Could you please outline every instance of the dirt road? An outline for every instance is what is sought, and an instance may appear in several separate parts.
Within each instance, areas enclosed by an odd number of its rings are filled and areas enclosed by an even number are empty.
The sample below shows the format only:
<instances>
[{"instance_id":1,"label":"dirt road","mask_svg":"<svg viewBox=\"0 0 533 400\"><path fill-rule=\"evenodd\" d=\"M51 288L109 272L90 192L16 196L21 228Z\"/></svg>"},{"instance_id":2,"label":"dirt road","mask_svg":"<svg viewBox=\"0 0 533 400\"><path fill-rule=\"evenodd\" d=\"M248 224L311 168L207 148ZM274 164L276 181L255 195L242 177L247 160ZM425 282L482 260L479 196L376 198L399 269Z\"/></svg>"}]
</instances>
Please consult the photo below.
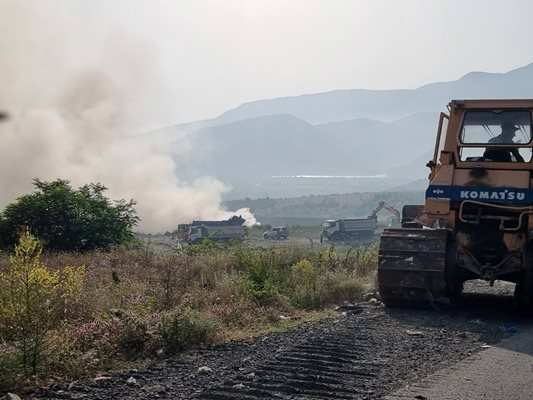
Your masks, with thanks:
<instances>
[{"instance_id":1,"label":"dirt road","mask_svg":"<svg viewBox=\"0 0 533 400\"><path fill-rule=\"evenodd\" d=\"M34 394L32 398L49 399L204 399L219 400L242 399L380 399L411 382L418 381L438 370L455 364L489 345L493 345L524 328L529 322L513 312L508 286L498 286L490 290L484 284L471 286L463 309L452 311L386 309L366 303L340 310L337 318L301 327L288 332L275 334L260 339L203 348L157 363L143 371L132 371L95 382L77 383Z\"/></svg>"}]
</instances>

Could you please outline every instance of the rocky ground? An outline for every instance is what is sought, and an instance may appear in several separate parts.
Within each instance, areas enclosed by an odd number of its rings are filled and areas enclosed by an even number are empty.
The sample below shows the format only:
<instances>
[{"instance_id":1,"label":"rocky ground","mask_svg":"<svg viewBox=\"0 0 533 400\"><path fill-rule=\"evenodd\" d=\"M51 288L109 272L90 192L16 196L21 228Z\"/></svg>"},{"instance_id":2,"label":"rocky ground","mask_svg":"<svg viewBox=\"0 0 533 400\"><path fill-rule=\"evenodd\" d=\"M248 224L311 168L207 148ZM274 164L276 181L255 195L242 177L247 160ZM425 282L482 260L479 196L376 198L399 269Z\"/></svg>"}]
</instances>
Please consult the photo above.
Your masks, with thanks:
<instances>
[{"instance_id":1,"label":"rocky ground","mask_svg":"<svg viewBox=\"0 0 533 400\"><path fill-rule=\"evenodd\" d=\"M378 399L405 384L458 361L520 330L530 322L513 311L513 304L509 285L498 285L491 289L484 283L474 283L467 286L464 306L454 311L386 309L374 301L340 307L338 317L305 326L287 332L274 334L250 341L205 347L171 358L156 362L144 370L136 370L87 382L77 382L40 391L29 396L34 399L205 399L219 400L242 399Z\"/></svg>"}]
</instances>

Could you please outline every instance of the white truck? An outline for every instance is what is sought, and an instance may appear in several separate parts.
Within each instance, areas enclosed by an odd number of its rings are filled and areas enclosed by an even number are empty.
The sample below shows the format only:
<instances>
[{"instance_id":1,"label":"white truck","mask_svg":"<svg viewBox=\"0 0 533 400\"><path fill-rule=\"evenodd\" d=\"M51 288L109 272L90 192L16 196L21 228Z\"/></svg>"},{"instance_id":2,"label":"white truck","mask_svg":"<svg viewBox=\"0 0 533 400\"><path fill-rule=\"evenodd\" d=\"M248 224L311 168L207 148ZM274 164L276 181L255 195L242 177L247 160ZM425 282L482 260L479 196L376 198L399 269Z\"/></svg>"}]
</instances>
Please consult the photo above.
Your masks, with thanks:
<instances>
[{"instance_id":1,"label":"white truck","mask_svg":"<svg viewBox=\"0 0 533 400\"><path fill-rule=\"evenodd\" d=\"M330 241L366 241L372 238L377 227L377 216L370 216L366 218L355 218L331 220L326 220L323 222L320 239L321 244L326 239Z\"/></svg>"},{"instance_id":2,"label":"white truck","mask_svg":"<svg viewBox=\"0 0 533 400\"><path fill-rule=\"evenodd\" d=\"M187 238L187 243L192 244L196 244L200 243L205 239L216 241L244 240L245 230L244 224L245 220L239 216L233 216L232 218L222 221L192 221Z\"/></svg>"},{"instance_id":3,"label":"white truck","mask_svg":"<svg viewBox=\"0 0 533 400\"><path fill-rule=\"evenodd\" d=\"M276 226L278 227L273 227L263 233L263 238L266 239L279 240L283 240L288 238L288 228L285 226Z\"/></svg>"}]
</instances>

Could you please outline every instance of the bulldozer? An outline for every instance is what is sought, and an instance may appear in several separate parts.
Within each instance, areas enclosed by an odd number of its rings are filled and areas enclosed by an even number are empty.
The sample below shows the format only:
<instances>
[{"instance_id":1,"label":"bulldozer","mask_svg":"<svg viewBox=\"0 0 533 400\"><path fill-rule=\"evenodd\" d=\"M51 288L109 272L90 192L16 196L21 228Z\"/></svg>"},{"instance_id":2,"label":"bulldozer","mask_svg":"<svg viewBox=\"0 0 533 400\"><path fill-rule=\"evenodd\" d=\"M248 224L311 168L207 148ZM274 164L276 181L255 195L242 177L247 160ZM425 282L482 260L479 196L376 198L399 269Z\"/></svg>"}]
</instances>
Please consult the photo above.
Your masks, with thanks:
<instances>
[{"instance_id":1,"label":"bulldozer","mask_svg":"<svg viewBox=\"0 0 533 400\"><path fill-rule=\"evenodd\" d=\"M533 100L452 100L447 107L448 113L440 113L433 159L426 164L430 169L424 205L404 205L402 212L400 228L385 229L380 239L378 263L378 286L382 301L388 306L445 306L459 302L464 284L467 280L482 279L493 285L496 280L516 283L514 294L518 306L533 310L533 195L532 124Z\"/></svg>"}]
</instances>

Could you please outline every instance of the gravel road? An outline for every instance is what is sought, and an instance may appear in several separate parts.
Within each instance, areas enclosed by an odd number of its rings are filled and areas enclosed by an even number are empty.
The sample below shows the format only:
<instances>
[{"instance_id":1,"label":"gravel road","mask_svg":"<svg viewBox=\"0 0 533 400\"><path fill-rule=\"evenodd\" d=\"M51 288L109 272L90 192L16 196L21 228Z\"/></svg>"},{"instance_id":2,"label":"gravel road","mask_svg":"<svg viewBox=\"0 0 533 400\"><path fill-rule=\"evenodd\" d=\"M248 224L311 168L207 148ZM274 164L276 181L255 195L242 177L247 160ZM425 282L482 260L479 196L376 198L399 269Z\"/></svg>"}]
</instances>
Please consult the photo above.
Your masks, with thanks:
<instances>
[{"instance_id":1,"label":"gravel road","mask_svg":"<svg viewBox=\"0 0 533 400\"><path fill-rule=\"evenodd\" d=\"M30 396L35 399L200 399L222 400L283 399L379 399L410 382L416 381L440 369L451 365L517 332L530 322L513 311L512 287L502 284L490 289L486 283L475 283L467 285L464 306L452 311L389 309L370 303L341 307L338 317L249 341L204 347L154 364L143 371L132 371L93 382L74 383L41 391Z\"/></svg>"}]
</instances>

